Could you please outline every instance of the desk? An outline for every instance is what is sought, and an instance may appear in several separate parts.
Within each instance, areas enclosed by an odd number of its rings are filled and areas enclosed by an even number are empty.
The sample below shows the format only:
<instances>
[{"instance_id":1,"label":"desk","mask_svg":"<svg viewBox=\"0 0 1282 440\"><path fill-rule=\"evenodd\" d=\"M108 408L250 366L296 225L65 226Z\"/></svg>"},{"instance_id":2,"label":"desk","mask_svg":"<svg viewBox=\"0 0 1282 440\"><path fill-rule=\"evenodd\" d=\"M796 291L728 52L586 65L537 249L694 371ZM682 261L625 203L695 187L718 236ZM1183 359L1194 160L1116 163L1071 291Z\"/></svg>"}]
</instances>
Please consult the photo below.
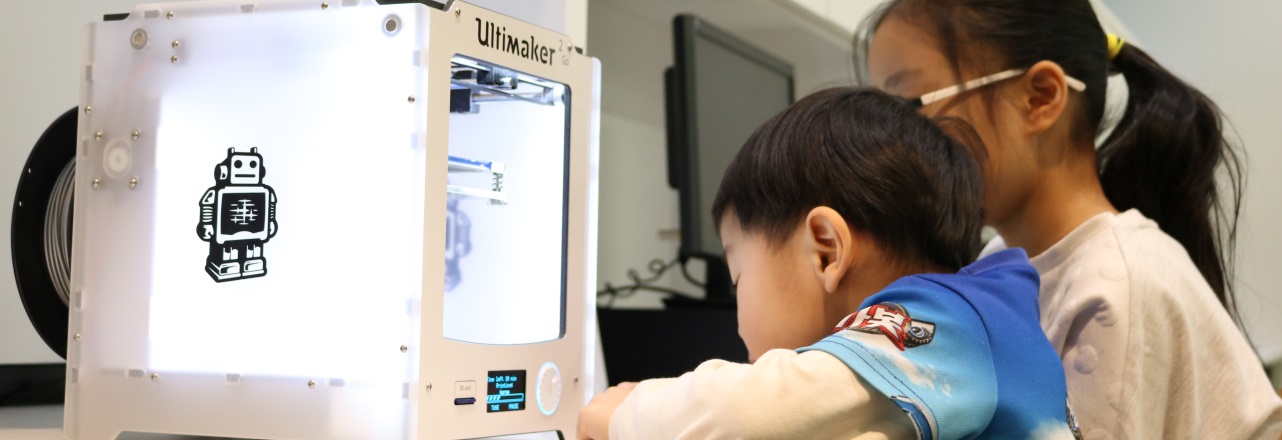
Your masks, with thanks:
<instances>
[{"instance_id":1,"label":"desk","mask_svg":"<svg viewBox=\"0 0 1282 440\"><path fill-rule=\"evenodd\" d=\"M7 440L62 440L62 421L63 409L61 405L50 405L48 406L11 407L0 407L0 439Z\"/></svg>"},{"instance_id":2,"label":"desk","mask_svg":"<svg viewBox=\"0 0 1282 440\"><path fill-rule=\"evenodd\" d=\"M659 377L675 377L692 370L705 360L716 359L746 363L748 356L746 347L738 335L736 310L732 307L674 307L660 310L598 308L598 319L605 364L610 385Z\"/></svg>"},{"instance_id":3,"label":"desk","mask_svg":"<svg viewBox=\"0 0 1282 440\"><path fill-rule=\"evenodd\" d=\"M62 440L63 405L49 405L47 406L0 407L0 440ZM120 436L117 440L210 440L219 438L211 437L157 434L127 433ZM559 437L554 433L542 433L525 435L494 437L487 440L555 440Z\"/></svg>"}]
</instances>

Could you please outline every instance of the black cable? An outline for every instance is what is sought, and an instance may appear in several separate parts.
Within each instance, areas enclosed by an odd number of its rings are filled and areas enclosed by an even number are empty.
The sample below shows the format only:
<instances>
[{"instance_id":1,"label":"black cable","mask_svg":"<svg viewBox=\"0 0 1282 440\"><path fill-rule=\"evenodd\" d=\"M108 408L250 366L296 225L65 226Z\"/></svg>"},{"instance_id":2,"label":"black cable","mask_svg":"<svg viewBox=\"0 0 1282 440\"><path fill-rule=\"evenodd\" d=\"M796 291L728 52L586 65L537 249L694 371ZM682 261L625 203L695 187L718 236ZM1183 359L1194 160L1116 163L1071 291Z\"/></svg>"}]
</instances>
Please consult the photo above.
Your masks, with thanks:
<instances>
[{"instance_id":1,"label":"black cable","mask_svg":"<svg viewBox=\"0 0 1282 440\"><path fill-rule=\"evenodd\" d=\"M678 258L666 262L661 259L653 259L647 265L647 270L651 273L644 279L636 269L627 270L627 276L632 284L618 287L606 281L604 288L597 292L598 297L608 294L609 298L604 307L612 308L616 299L630 297L643 290L691 299L696 299L693 295L674 289L650 285L658 280L672 267L680 264L684 270L682 260Z\"/></svg>"},{"instance_id":2,"label":"black cable","mask_svg":"<svg viewBox=\"0 0 1282 440\"><path fill-rule=\"evenodd\" d=\"M690 275L688 271L687 266L688 259L680 259L680 266L681 272L684 278L690 283L700 288L706 288L706 284L695 279Z\"/></svg>"}]
</instances>

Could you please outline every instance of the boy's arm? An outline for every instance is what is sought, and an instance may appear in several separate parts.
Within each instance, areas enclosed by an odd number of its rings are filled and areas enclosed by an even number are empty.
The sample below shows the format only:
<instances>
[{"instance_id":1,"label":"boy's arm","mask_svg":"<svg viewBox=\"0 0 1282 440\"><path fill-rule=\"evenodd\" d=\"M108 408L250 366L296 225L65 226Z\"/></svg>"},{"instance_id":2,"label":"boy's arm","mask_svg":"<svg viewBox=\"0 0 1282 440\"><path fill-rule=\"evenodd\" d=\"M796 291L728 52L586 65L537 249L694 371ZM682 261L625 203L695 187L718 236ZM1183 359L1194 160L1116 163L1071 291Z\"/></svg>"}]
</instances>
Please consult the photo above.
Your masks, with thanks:
<instances>
[{"instance_id":1,"label":"boy's arm","mask_svg":"<svg viewBox=\"0 0 1282 440\"><path fill-rule=\"evenodd\" d=\"M578 419L576 440L609 439L609 426L612 414L630 394L637 384L636 382L624 382L616 386L610 387L603 392L594 396L588 404L581 410Z\"/></svg>"},{"instance_id":2,"label":"boy's arm","mask_svg":"<svg viewBox=\"0 0 1282 440\"><path fill-rule=\"evenodd\" d=\"M856 377L841 361L824 352L797 353L789 350L771 350L752 365L713 360L678 378L649 380L640 383L619 403L617 394L627 391L615 389L613 398L596 399L581 413L580 438L593 438L592 432L602 433L601 424L607 424L609 439L662 438L743 438L908 438L915 432L898 406ZM611 412L610 405L619 405Z\"/></svg>"}]
</instances>

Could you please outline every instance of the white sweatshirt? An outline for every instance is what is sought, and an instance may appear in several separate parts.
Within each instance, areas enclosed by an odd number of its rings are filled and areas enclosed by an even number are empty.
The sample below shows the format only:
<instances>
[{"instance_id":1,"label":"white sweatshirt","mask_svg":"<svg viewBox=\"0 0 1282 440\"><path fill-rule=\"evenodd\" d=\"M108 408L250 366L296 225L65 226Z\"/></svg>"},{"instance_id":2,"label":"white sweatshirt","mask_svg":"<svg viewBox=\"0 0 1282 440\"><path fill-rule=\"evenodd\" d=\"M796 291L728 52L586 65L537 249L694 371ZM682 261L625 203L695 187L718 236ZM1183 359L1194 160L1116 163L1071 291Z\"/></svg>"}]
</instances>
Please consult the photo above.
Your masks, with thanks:
<instances>
[{"instance_id":1,"label":"white sweatshirt","mask_svg":"<svg viewBox=\"0 0 1282 440\"><path fill-rule=\"evenodd\" d=\"M1282 431L1282 401L1273 390L1255 354L1190 259L1183 247L1135 209L1116 215L1107 212L1091 218L1045 252L1030 259L1042 277L1039 299L1042 327L1063 361L1069 393L1084 438L1089 440L1147 438L1236 439L1277 439ZM999 236L984 249L983 256L1007 247Z\"/></svg>"},{"instance_id":2,"label":"white sweatshirt","mask_svg":"<svg viewBox=\"0 0 1282 440\"><path fill-rule=\"evenodd\" d=\"M800 353L790 350L777 349L768 351L753 364L741 364L712 359L678 378L647 380L639 383L611 418L609 430L611 440L638 439L847 439L872 440L914 438L915 430L901 409L851 372L850 368L833 356L819 351Z\"/></svg>"}]
</instances>

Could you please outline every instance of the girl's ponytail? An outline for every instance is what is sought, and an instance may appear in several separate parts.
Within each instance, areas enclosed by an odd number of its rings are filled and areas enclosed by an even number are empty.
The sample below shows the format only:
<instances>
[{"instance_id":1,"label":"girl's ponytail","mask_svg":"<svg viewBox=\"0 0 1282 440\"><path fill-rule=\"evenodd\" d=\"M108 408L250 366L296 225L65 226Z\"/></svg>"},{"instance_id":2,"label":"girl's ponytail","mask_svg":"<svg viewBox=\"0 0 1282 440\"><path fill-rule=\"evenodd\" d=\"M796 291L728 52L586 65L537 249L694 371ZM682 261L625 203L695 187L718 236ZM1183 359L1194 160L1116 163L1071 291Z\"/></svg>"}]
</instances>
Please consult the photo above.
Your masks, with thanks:
<instances>
[{"instance_id":1,"label":"girl's ponytail","mask_svg":"<svg viewBox=\"0 0 1282 440\"><path fill-rule=\"evenodd\" d=\"M1097 155L1101 183L1110 202L1119 210L1136 209L1157 222L1160 228L1183 246L1220 301L1240 325L1232 293L1233 257L1244 180L1242 165L1236 149L1225 139L1221 111L1208 97L1173 75L1137 47L1111 41L1112 66L1124 75L1129 89L1129 95L1125 111L1117 126L1099 149ZM1222 164L1226 173L1222 177L1216 173Z\"/></svg>"}]
</instances>

